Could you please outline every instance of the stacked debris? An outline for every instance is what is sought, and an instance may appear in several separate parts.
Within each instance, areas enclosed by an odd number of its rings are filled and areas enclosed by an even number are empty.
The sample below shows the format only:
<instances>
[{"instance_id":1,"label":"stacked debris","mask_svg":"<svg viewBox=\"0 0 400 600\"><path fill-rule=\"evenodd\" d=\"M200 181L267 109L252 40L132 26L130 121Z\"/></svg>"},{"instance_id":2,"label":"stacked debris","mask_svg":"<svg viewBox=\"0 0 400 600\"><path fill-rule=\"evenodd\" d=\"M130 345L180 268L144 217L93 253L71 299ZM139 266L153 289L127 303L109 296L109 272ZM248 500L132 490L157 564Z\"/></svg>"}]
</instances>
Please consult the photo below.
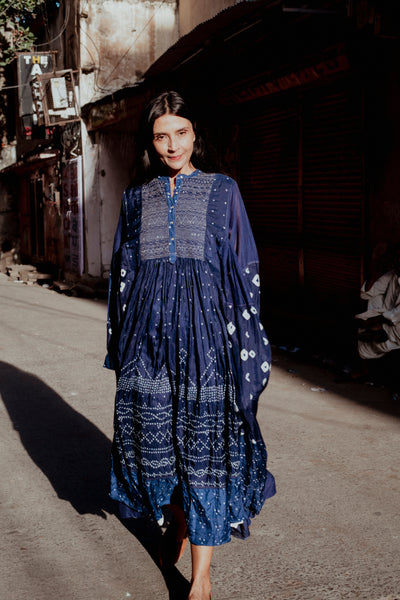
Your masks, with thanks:
<instances>
[{"instance_id":1,"label":"stacked debris","mask_svg":"<svg viewBox=\"0 0 400 600\"><path fill-rule=\"evenodd\" d=\"M31 265L19 264L11 264L6 267L6 273L10 278L14 282L24 283L28 285L40 284L49 287L53 282L53 278L52 274L48 273L39 272L35 267Z\"/></svg>"},{"instance_id":2,"label":"stacked debris","mask_svg":"<svg viewBox=\"0 0 400 600\"><path fill-rule=\"evenodd\" d=\"M68 281L62 280L53 273L41 271L33 265L21 264L11 264L5 267L5 273L11 281L28 285L39 285L44 288L50 289L67 295L78 297L103 299L107 299L107 281L97 278L81 279L77 281Z\"/></svg>"}]
</instances>

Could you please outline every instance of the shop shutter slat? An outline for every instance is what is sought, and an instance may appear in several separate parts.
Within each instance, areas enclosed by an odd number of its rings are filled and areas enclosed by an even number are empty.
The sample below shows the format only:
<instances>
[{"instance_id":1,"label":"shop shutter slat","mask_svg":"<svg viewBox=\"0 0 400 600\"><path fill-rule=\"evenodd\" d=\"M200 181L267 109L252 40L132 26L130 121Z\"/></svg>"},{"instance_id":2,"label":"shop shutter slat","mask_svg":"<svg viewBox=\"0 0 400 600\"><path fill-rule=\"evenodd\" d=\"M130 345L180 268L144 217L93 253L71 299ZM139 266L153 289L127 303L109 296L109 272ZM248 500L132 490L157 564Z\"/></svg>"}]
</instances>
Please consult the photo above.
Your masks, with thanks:
<instances>
[{"instance_id":1,"label":"shop shutter slat","mask_svg":"<svg viewBox=\"0 0 400 600\"><path fill-rule=\"evenodd\" d=\"M361 144L361 99L345 86L334 91L322 88L306 94L303 101L303 209L305 286L312 289L314 293L323 298L333 295L345 302L351 294L357 294L360 286L361 256L363 237L363 186Z\"/></svg>"},{"instance_id":2,"label":"shop shutter slat","mask_svg":"<svg viewBox=\"0 0 400 600\"><path fill-rule=\"evenodd\" d=\"M363 205L364 201L362 159L360 147L361 119L361 97L353 93L350 81L344 80L304 92L300 91L253 102L246 115L242 116L240 130L240 184L259 250L262 272L268 288L279 293L296 288L302 283L307 294L322 300L333 298L343 305L359 291L363 240Z\"/></svg>"},{"instance_id":3,"label":"shop shutter slat","mask_svg":"<svg viewBox=\"0 0 400 600\"><path fill-rule=\"evenodd\" d=\"M248 117L243 119L241 126L240 155L241 156L240 183L247 210L255 236L260 258L262 280L269 289L281 291L298 279L298 122L296 106L291 103L270 103L266 109L265 102L260 102L253 107Z\"/></svg>"}]
</instances>

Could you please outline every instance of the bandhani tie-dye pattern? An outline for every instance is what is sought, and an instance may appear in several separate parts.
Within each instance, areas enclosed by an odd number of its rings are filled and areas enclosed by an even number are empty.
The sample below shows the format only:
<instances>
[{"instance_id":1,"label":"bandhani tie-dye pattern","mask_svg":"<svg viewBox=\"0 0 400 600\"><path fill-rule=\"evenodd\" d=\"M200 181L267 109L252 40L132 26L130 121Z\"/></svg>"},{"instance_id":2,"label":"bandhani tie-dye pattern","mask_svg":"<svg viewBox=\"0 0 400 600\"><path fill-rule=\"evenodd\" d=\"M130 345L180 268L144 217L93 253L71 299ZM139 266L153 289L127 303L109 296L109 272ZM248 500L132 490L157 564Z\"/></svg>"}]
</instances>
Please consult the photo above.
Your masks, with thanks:
<instances>
[{"instance_id":1,"label":"bandhani tie-dye pattern","mask_svg":"<svg viewBox=\"0 0 400 600\"><path fill-rule=\"evenodd\" d=\"M163 506L178 496L185 511L190 542L200 545L218 545L229 541L231 534L247 538L250 519L259 512L265 500L275 493L274 477L267 471L267 454L256 418L258 397L267 384L270 370L270 346L259 317L259 295L258 258L251 230L237 184L230 177L196 171L191 175L178 175L174 195L170 194L168 178L160 177L143 186L126 190L115 240L110 281L107 366L117 371L117 386L115 411L111 497L121 503L123 516L149 516L161 523Z\"/></svg>"}]
</instances>

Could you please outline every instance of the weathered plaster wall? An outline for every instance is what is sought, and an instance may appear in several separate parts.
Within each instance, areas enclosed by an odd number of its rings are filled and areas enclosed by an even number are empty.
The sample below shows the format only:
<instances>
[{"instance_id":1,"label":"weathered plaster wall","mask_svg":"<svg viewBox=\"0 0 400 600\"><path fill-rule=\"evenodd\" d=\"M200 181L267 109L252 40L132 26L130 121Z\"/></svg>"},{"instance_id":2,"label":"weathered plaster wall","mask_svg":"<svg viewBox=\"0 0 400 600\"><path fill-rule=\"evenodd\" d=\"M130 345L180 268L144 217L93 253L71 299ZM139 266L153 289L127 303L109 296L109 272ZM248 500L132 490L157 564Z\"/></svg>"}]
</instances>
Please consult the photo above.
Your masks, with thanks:
<instances>
[{"instance_id":1,"label":"weathered plaster wall","mask_svg":"<svg viewBox=\"0 0 400 600\"><path fill-rule=\"evenodd\" d=\"M113 240L119 215L123 191L129 183L131 167L133 162L132 139L128 133L116 132L111 136L106 134L101 136L99 141L101 149L100 158L100 178L99 185L102 208L102 233L101 246L103 275L107 274L110 266Z\"/></svg>"},{"instance_id":2,"label":"weathered plaster wall","mask_svg":"<svg viewBox=\"0 0 400 600\"><path fill-rule=\"evenodd\" d=\"M81 104L85 105L124 87L134 85L153 62L177 40L178 34L176 0L149 0L145 1L135 0L86 0L81 3L81 10L79 15L81 50Z\"/></svg>"},{"instance_id":3,"label":"weathered plaster wall","mask_svg":"<svg viewBox=\"0 0 400 600\"><path fill-rule=\"evenodd\" d=\"M90 275L97 276L101 276L101 237L100 218L101 212L100 207L98 183L98 171L99 147L88 136L84 122L82 122L82 139L83 161L83 176L84 204L85 252L86 260L85 271Z\"/></svg>"},{"instance_id":4,"label":"weathered plaster wall","mask_svg":"<svg viewBox=\"0 0 400 600\"><path fill-rule=\"evenodd\" d=\"M119 215L123 191L129 183L134 158L133 151L133 138L131 132L111 131L95 134L94 139L85 134L84 138L85 190L85 201L87 260L87 273L92 276L100 276L107 277L110 265L114 235Z\"/></svg>"},{"instance_id":5,"label":"weathered plaster wall","mask_svg":"<svg viewBox=\"0 0 400 600\"><path fill-rule=\"evenodd\" d=\"M236 0L193 0L189 2L187 0L179 3L179 32L180 36L186 35L188 33L198 25L204 21L211 19L221 11L238 3Z\"/></svg>"},{"instance_id":6,"label":"weathered plaster wall","mask_svg":"<svg viewBox=\"0 0 400 600\"><path fill-rule=\"evenodd\" d=\"M177 0L83 0L78 14L80 35L80 106L96 101L124 87L131 86L138 82L148 67L178 39ZM133 133L109 128L102 134L93 134L89 137L82 122L85 213L86 253L87 274L93 276L107 276L110 265L112 246L123 190L129 182L129 175L132 165Z\"/></svg>"}]
</instances>

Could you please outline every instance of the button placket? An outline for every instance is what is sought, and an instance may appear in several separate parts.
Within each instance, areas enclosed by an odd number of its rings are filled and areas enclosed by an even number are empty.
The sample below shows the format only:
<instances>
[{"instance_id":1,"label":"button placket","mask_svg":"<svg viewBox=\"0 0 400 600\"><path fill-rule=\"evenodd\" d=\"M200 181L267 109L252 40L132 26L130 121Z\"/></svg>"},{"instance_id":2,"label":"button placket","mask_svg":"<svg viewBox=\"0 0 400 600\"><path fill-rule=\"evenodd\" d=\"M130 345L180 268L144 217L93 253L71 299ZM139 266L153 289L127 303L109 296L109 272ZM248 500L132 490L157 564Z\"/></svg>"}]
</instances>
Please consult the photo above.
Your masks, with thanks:
<instances>
[{"instance_id":1,"label":"button placket","mask_svg":"<svg viewBox=\"0 0 400 600\"><path fill-rule=\"evenodd\" d=\"M173 196L171 196L170 187L170 182L168 177L165 183L168 207L168 216L169 246L169 262L173 264L176 262L176 230L175 226L176 214L176 206L181 185L182 185L182 178L179 174L176 179L175 187Z\"/></svg>"}]
</instances>

